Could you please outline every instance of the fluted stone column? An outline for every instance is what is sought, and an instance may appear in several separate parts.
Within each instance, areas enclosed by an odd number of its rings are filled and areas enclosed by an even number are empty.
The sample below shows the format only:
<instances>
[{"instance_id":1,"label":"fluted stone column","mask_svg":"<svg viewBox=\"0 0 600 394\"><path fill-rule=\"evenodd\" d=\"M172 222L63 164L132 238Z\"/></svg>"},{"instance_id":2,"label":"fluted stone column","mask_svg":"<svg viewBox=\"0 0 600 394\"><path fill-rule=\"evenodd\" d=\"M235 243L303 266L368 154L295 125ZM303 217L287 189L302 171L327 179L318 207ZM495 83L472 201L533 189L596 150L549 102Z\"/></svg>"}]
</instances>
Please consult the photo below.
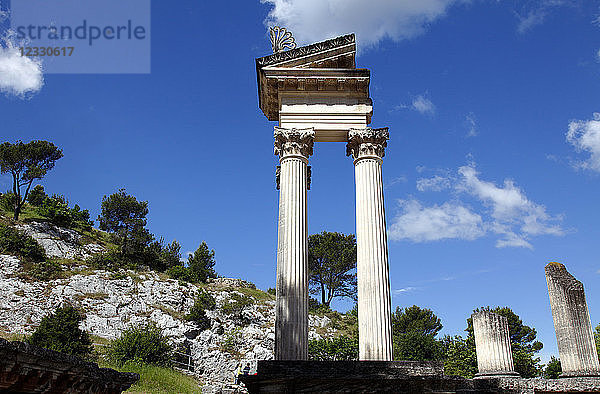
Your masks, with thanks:
<instances>
[{"instance_id":1,"label":"fluted stone column","mask_svg":"<svg viewBox=\"0 0 600 394\"><path fill-rule=\"evenodd\" d=\"M600 367L590 318L584 292L583 284L572 276L566 269L563 264L552 262L545 266L545 271L550 301L562 370L561 377L600 376Z\"/></svg>"},{"instance_id":2,"label":"fluted stone column","mask_svg":"<svg viewBox=\"0 0 600 394\"><path fill-rule=\"evenodd\" d=\"M359 332L359 360L392 360L391 307L387 240L382 177L382 160L389 137L388 128L376 129L367 128L365 129L351 129L348 136L347 155L352 155L354 159L356 190L356 213L358 308Z\"/></svg>"},{"instance_id":3,"label":"fluted stone column","mask_svg":"<svg viewBox=\"0 0 600 394\"><path fill-rule=\"evenodd\" d=\"M508 318L489 311L483 311L472 314L478 368L479 372L476 377L520 376L514 370L508 322Z\"/></svg>"},{"instance_id":4,"label":"fluted stone column","mask_svg":"<svg viewBox=\"0 0 600 394\"><path fill-rule=\"evenodd\" d=\"M313 153L314 129L284 129L276 127L274 132L275 142L274 154L280 156L279 183L280 192L279 201L278 240L277 259L276 300L275 343L275 360L306 360L308 356L308 240L307 217L308 157Z\"/></svg>"}]
</instances>

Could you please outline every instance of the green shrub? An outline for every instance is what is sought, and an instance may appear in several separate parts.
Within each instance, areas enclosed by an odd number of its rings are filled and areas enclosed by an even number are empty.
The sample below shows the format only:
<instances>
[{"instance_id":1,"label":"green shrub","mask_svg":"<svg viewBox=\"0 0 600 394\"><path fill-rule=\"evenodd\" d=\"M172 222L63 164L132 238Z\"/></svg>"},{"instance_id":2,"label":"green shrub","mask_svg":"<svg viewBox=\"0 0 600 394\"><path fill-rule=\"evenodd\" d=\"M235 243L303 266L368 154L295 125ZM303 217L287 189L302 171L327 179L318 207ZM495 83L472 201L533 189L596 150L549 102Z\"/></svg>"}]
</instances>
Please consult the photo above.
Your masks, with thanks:
<instances>
[{"instance_id":1,"label":"green shrub","mask_svg":"<svg viewBox=\"0 0 600 394\"><path fill-rule=\"evenodd\" d=\"M274 288L269 288L267 291L267 293L272 295L276 295L276 289Z\"/></svg>"},{"instance_id":2,"label":"green shrub","mask_svg":"<svg viewBox=\"0 0 600 394\"><path fill-rule=\"evenodd\" d=\"M49 219L54 224L61 227L73 228L78 226L84 228L82 229L90 230L94 222L90 220L90 213L86 210L82 210L77 204L72 208L69 207L69 202L64 196L55 194L50 197L36 196L35 202L39 204L37 210L40 215ZM37 200L41 199L41 203Z\"/></svg>"},{"instance_id":3,"label":"green shrub","mask_svg":"<svg viewBox=\"0 0 600 394\"><path fill-rule=\"evenodd\" d=\"M189 313L185 317L186 320L194 322L199 326L201 330L205 330L209 328L211 324L210 319L206 315L205 311L214 309L216 305L216 301L208 292L202 291L197 297Z\"/></svg>"},{"instance_id":4,"label":"green shrub","mask_svg":"<svg viewBox=\"0 0 600 394\"><path fill-rule=\"evenodd\" d=\"M158 327L153 322L136 328L130 328L123 332L120 338L112 341L107 350L107 355L109 360L119 366L129 361L162 366L170 364L172 349L166 338Z\"/></svg>"},{"instance_id":5,"label":"green shrub","mask_svg":"<svg viewBox=\"0 0 600 394\"><path fill-rule=\"evenodd\" d=\"M225 302L221 308L222 312L226 314L231 315L235 318L241 319L242 313L245 308L253 304L254 300L250 297L236 293L232 293L230 299Z\"/></svg>"},{"instance_id":6,"label":"green shrub","mask_svg":"<svg viewBox=\"0 0 600 394\"><path fill-rule=\"evenodd\" d=\"M11 191L7 191L7 192L0 194L0 209L4 211L7 211L12 213L14 209L16 201L16 197L14 193Z\"/></svg>"},{"instance_id":7,"label":"green shrub","mask_svg":"<svg viewBox=\"0 0 600 394\"><path fill-rule=\"evenodd\" d=\"M188 282L193 283L195 282L194 277L192 273L187 267L181 266L176 266L168 269L166 272L168 276L174 279Z\"/></svg>"},{"instance_id":8,"label":"green shrub","mask_svg":"<svg viewBox=\"0 0 600 394\"><path fill-rule=\"evenodd\" d=\"M226 352L230 353L235 358L240 359L241 355L240 351L239 351L241 343L241 328L237 328L226 333L223 340L220 346L220 350Z\"/></svg>"},{"instance_id":9,"label":"green shrub","mask_svg":"<svg viewBox=\"0 0 600 394\"><path fill-rule=\"evenodd\" d=\"M79 328L80 323L84 320L85 316L72 306L68 305L66 306L57 308L53 314L44 317L36 331L26 341L32 345L38 346L69 354L84 357L89 357L92 351L92 343L88 333Z\"/></svg>"},{"instance_id":10,"label":"green shrub","mask_svg":"<svg viewBox=\"0 0 600 394\"><path fill-rule=\"evenodd\" d=\"M358 360L359 353L358 346L358 338L349 338L341 335L340 337L332 339L327 339L313 340L309 341L309 359L312 360L326 361L331 360L335 361L352 360Z\"/></svg>"},{"instance_id":11,"label":"green shrub","mask_svg":"<svg viewBox=\"0 0 600 394\"><path fill-rule=\"evenodd\" d=\"M86 260L87 265L93 268L111 271L117 270L123 268L137 268L134 264L123 257L119 252L110 250L105 252L104 252L93 255Z\"/></svg>"},{"instance_id":12,"label":"green shrub","mask_svg":"<svg viewBox=\"0 0 600 394\"><path fill-rule=\"evenodd\" d=\"M315 298L309 297L309 305L308 303L309 312L318 313L322 313L331 312L331 310L329 306L322 304L317 300Z\"/></svg>"},{"instance_id":13,"label":"green shrub","mask_svg":"<svg viewBox=\"0 0 600 394\"><path fill-rule=\"evenodd\" d=\"M29 203L33 206L38 207L42 205L43 203L48 197L45 192L44 187L41 185L36 185L30 192L27 199Z\"/></svg>"},{"instance_id":14,"label":"green shrub","mask_svg":"<svg viewBox=\"0 0 600 394\"><path fill-rule=\"evenodd\" d=\"M26 271L28 275L35 280L44 281L60 278L63 271L61 265L57 262L53 260L46 260L48 261L43 261L31 263L28 267Z\"/></svg>"},{"instance_id":15,"label":"green shrub","mask_svg":"<svg viewBox=\"0 0 600 394\"><path fill-rule=\"evenodd\" d=\"M562 373L561 361L553 356L551 356L551 358L547 365L545 366L543 374L543 377L547 379L558 379L561 373Z\"/></svg>"},{"instance_id":16,"label":"green shrub","mask_svg":"<svg viewBox=\"0 0 600 394\"><path fill-rule=\"evenodd\" d=\"M0 252L17 255L27 261L40 261L45 259L46 257L44 249L38 244L36 240L29 236L22 233L13 227L0 224Z\"/></svg>"}]
</instances>

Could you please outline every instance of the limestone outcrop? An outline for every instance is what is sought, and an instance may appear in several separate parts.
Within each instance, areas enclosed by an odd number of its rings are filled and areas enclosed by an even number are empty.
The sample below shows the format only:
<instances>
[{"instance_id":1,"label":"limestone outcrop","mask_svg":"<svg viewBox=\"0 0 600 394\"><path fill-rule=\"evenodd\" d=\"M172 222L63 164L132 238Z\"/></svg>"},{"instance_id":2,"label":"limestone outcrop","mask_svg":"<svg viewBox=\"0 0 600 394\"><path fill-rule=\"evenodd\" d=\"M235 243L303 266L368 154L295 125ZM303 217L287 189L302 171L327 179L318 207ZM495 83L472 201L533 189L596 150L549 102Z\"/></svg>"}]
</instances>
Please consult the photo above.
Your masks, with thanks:
<instances>
[{"instance_id":1,"label":"limestone outcrop","mask_svg":"<svg viewBox=\"0 0 600 394\"><path fill-rule=\"evenodd\" d=\"M67 259L85 259L93 254L102 252L105 248L100 245L93 243L86 244L82 243L82 236L75 230L58 227L48 222L34 222L23 224L16 226L19 230L35 239L44 249L46 253L49 257L55 257Z\"/></svg>"},{"instance_id":2,"label":"limestone outcrop","mask_svg":"<svg viewBox=\"0 0 600 394\"><path fill-rule=\"evenodd\" d=\"M210 329L201 331L197 325L184 319L201 288L195 285L166 278L159 273L126 271L112 272L99 270L91 271L82 265L80 272L71 272L68 278L42 282L30 282L19 277L21 263L18 258L0 254L0 330L8 334L26 334L32 332L44 316L66 301L82 308L87 312L82 328L99 337L109 339L117 338L124 329L151 321L156 323L177 347L191 359L194 369L193 373L204 383L203 392L232 392L240 387L234 384L234 373L240 363L249 362L253 371L257 360L271 359L274 351L274 301L264 293L254 290L251 283L235 279L221 278L203 287L216 299L217 306L214 311L207 311L207 316L212 320ZM310 315L310 338L332 335L336 331L329 327L329 318ZM238 316L227 315L220 307L230 302L235 294L253 297L253 302L245 307Z\"/></svg>"}]
</instances>

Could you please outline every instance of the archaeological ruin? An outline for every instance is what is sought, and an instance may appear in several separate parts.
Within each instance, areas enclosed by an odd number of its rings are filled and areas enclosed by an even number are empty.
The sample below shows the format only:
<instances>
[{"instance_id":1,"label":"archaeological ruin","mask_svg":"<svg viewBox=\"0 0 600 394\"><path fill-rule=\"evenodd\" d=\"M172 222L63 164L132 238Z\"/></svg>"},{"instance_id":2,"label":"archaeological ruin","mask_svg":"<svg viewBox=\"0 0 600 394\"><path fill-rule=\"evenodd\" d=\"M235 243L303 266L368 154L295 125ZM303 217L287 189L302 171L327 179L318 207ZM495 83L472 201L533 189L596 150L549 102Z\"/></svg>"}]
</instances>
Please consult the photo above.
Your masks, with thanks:
<instances>
[{"instance_id":1,"label":"archaeological ruin","mask_svg":"<svg viewBox=\"0 0 600 394\"><path fill-rule=\"evenodd\" d=\"M551 263L545 268L563 372L562 379L522 378L515 372L508 320L504 317L488 311L477 312L472 315L479 373L472 379L445 375L443 364L438 362L392 361L391 307L387 242L382 175L382 165L389 136L388 128L370 128L373 105L369 92L370 70L356 67L356 40L352 34L297 48L290 31L275 26L271 30L273 54L256 59L259 106L268 120L278 122L274 129L275 153L280 160L276 172L279 207L276 281L275 360L258 361L257 374L240 376L250 393L296 392L491 393L533 393L600 392L597 356L583 286L571 276L561 264ZM308 162L316 142L343 142L347 144L347 155L353 157L355 172L359 345L359 361L308 361L308 245L307 198L312 172Z\"/></svg>"}]
</instances>

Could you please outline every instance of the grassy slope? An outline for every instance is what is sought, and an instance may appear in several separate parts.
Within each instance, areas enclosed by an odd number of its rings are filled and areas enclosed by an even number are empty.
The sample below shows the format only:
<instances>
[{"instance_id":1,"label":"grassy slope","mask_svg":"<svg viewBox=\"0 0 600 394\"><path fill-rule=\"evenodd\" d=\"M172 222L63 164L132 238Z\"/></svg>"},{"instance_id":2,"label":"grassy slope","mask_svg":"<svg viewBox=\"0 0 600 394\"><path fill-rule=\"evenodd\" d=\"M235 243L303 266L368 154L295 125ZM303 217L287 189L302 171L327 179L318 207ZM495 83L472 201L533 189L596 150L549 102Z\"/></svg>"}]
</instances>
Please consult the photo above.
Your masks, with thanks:
<instances>
[{"instance_id":1,"label":"grassy slope","mask_svg":"<svg viewBox=\"0 0 600 394\"><path fill-rule=\"evenodd\" d=\"M133 363L128 363L121 367L114 367L116 366L101 363L101 366L115 369L122 372L134 372L140 374L140 380L125 393L141 393L182 394L201 393L201 389L199 383L191 377L169 368L146 365L140 365Z\"/></svg>"}]
</instances>

